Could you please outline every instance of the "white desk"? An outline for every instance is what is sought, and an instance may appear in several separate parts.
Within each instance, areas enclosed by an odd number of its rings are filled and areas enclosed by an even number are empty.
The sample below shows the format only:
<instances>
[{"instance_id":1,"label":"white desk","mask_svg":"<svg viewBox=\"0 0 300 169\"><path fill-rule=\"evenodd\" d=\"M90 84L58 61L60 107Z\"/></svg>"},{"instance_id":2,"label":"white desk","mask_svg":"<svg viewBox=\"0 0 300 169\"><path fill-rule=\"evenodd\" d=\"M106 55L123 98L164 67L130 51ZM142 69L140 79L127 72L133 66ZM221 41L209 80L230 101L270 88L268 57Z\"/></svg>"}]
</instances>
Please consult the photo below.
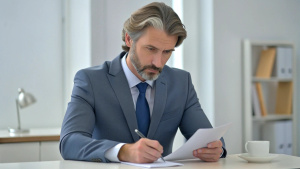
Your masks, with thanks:
<instances>
[{"instance_id":1,"label":"white desk","mask_svg":"<svg viewBox=\"0 0 300 169\"><path fill-rule=\"evenodd\" d=\"M175 169L200 169L198 168L205 169L241 169L271 169L300 168L300 157L291 156L285 155L280 155L270 163L249 163L238 157L238 155L229 155L227 158L219 160L220 161L212 163L206 162L202 162L197 160L183 161L180 162L184 164L184 166L177 167L170 167L170 169L174 168ZM118 163L99 163L91 162L69 161L49 161L47 162L39 162L17 163L10 163L0 164L0 169L137 169L140 167L131 166Z\"/></svg>"}]
</instances>

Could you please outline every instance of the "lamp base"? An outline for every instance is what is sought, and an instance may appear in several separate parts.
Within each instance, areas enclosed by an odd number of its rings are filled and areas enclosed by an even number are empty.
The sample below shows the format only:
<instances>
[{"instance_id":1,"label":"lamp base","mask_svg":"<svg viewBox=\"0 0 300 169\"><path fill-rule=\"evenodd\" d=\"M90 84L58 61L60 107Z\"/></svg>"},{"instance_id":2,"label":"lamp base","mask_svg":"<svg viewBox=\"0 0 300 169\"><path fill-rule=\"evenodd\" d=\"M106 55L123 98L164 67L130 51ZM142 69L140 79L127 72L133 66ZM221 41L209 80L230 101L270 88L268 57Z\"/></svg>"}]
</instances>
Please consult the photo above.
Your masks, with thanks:
<instances>
[{"instance_id":1,"label":"lamp base","mask_svg":"<svg viewBox=\"0 0 300 169\"><path fill-rule=\"evenodd\" d=\"M30 131L27 129L20 129L8 128L9 133L27 133Z\"/></svg>"}]
</instances>

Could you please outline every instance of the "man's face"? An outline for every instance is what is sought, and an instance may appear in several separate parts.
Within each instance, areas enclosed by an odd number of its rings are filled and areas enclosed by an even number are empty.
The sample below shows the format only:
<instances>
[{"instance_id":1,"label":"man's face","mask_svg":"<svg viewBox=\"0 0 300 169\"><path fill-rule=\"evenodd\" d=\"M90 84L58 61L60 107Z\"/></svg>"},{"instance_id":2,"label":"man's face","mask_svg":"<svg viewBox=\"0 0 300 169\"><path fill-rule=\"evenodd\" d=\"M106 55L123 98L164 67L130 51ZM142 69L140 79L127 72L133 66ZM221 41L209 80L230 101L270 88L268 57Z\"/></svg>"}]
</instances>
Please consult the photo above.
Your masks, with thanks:
<instances>
[{"instance_id":1,"label":"man's face","mask_svg":"<svg viewBox=\"0 0 300 169\"><path fill-rule=\"evenodd\" d=\"M131 39L128 46L130 47L129 58L127 58L127 63L131 71L142 81L147 80L156 80L161 72L164 66L170 57L173 51L177 41L178 37L176 36L171 36L167 35L164 31L156 29L152 27L146 29L144 34L134 43Z\"/></svg>"}]
</instances>

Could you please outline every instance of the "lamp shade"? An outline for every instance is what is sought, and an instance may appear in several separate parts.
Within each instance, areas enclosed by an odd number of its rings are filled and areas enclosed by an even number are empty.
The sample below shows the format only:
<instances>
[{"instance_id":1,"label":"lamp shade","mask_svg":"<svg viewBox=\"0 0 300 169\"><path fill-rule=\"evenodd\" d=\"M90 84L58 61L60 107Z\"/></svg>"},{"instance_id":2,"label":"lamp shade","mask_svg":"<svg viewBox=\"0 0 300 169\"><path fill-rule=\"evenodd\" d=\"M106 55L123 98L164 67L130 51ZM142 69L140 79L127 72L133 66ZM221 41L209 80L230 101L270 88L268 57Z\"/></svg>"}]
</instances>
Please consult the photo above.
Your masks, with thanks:
<instances>
[{"instance_id":1,"label":"lamp shade","mask_svg":"<svg viewBox=\"0 0 300 169\"><path fill-rule=\"evenodd\" d=\"M36 102L36 100L32 94L28 93L25 92L24 89L20 88L18 90L19 94L17 99L18 105L19 103L20 108L24 108Z\"/></svg>"},{"instance_id":2,"label":"lamp shade","mask_svg":"<svg viewBox=\"0 0 300 169\"><path fill-rule=\"evenodd\" d=\"M8 129L10 133L20 133L29 132L29 130L27 129L23 129L21 128L20 117L19 108L24 108L36 102L36 100L32 94L28 93L25 92L24 89L20 88L18 88L18 93L19 91L18 97L16 99L17 116L18 118L18 128L11 128L9 127Z\"/></svg>"}]
</instances>

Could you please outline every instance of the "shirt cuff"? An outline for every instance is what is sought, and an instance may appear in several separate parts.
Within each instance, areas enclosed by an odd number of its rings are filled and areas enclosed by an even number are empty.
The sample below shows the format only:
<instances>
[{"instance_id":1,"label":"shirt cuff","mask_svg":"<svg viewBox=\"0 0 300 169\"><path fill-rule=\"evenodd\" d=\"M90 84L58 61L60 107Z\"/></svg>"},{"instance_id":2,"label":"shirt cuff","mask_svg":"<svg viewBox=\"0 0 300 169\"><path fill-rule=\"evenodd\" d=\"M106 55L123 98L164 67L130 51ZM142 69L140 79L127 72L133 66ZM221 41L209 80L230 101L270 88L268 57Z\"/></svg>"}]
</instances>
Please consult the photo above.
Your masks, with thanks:
<instances>
[{"instance_id":1,"label":"shirt cuff","mask_svg":"<svg viewBox=\"0 0 300 169\"><path fill-rule=\"evenodd\" d=\"M222 146L222 152L220 156L220 159L222 157L224 152L224 148Z\"/></svg>"},{"instance_id":2,"label":"shirt cuff","mask_svg":"<svg viewBox=\"0 0 300 169\"><path fill-rule=\"evenodd\" d=\"M105 152L105 158L106 158L111 161L114 162L120 162L120 160L118 158L118 154L121 148L125 143L120 143L115 146L111 148Z\"/></svg>"},{"instance_id":3,"label":"shirt cuff","mask_svg":"<svg viewBox=\"0 0 300 169\"><path fill-rule=\"evenodd\" d=\"M227 150L223 147L222 148L223 151L220 157L221 158L226 158L227 154Z\"/></svg>"}]
</instances>

